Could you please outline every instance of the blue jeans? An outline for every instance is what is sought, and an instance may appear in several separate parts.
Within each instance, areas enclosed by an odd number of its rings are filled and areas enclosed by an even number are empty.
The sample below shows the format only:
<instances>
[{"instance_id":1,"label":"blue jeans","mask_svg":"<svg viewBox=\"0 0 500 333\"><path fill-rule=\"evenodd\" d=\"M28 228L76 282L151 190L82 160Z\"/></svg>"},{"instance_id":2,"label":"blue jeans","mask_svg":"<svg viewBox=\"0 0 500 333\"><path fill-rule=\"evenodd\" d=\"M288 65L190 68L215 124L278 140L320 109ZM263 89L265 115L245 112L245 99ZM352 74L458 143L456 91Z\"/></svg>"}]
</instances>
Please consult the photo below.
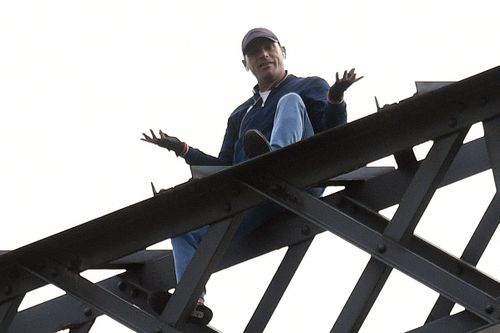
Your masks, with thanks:
<instances>
[{"instance_id":1,"label":"blue jeans","mask_svg":"<svg viewBox=\"0 0 500 333\"><path fill-rule=\"evenodd\" d=\"M273 128L270 140L272 150L276 150L283 147L312 136L314 132L305 107L304 103L299 95L295 93L288 93L279 100L273 124ZM193 256L202 240L203 236L207 233L209 226L205 226L200 228L175 237L171 239L173 248L174 263L177 282L179 282ZM280 206L271 202L266 202L244 212L242 218L241 223L236 233L235 238L242 238L278 214L286 210ZM310 193L317 196L321 195L323 189L314 188L309 190Z\"/></svg>"}]
</instances>

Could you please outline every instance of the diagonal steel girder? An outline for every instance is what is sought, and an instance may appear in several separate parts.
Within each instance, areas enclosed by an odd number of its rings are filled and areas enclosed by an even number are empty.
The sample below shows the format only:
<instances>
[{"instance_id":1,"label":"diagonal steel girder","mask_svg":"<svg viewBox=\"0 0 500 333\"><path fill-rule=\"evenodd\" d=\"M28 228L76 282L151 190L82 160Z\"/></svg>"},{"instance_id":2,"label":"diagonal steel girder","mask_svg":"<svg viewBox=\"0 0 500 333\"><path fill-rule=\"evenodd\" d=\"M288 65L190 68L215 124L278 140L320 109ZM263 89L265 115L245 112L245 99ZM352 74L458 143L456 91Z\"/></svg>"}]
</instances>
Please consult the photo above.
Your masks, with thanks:
<instances>
[{"instance_id":1,"label":"diagonal steel girder","mask_svg":"<svg viewBox=\"0 0 500 333\"><path fill-rule=\"evenodd\" d=\"M399 206L391 222L384 231L384 236L389 237L394 240L400 242L410 238L425 209L442 180L461 145L466 133L462 131L436 140L425 159L421 164L402 198ZM392 269L376 259L371 258L358 281L354 289L340 314L331 332L357 332L361 326L388 278Z\"/></svg>"},{"instance_id":2,"label":"diagonal steel girder","mask_svg":"<svg viewBox=\"0 0 500 333\"><path fill-rule=\"evenodd\" d=\"M269 236L269 240L264 241L262 235L248 242L259 245L250 247L246 246L233 246L233 250L228 253L229 255L219 268L220 269L252 257L283 246L300 242L308 238L307 235L313 235L318 232L314 227L309 228L304 225L295 217L288 221L276 221L270 225L265 226L266 230L262 234ZM454 169L441 185L445 185L487 168L487 164L481 162L479 170L476 166L470 166L466 163L470 161L483 161L485 159L481 155L485 153L481 140L477 140L465 145L455 160L452 169ZM340 208L342 207L352 210L356 209L359 214L364 207L360 207L347 208L345 203L342 204L342 198L346 199L345 194L339 192L330 197L322 199L330 204ZM144 260L141 256L133 255L134 259L120 260L116 261L116 264L105 264L109 268L122 268L128 266L134 267L135 263ZM392 183L391 178L402 183L402 179L398 174L402 171L394 171L387 174L389 178L383 181ZM382 231L385 226L386 221L380 221L377 228ZM363 185L366 187L372 187L379 188L378 182ZM386 196L385 200L389 200L384 205L390 205L392 196ZM422 248L422 244L417 241L414 250ZM453 262L447 266L456 267L456 263ZM237 254L240 259L236 259L235 254ZM160 266L168 266L165 263ZM477 277L471 277L477 281ZM275 227L280 227L275 230Z\"/></svg>"},{"instance_id":3,"label":"diagonal steel girder","mask_svg":"<svg viewBox=\"0 0 500 333\"><path fill-rule=\"evenodd\" d=\"M169 326L151 314L137 307L98 285L91 282L76 273L72 272L55 262L46 262L42 265L35 263L23 263L22 267L30 273L64 290L68 293L95 308L105 313L115 320L136 331L145 332L153 332L178 333L179 331Z\"/></svg>"},{"instance_id":4,"label":"diagonal steel girder","mask_svg":"<svg viewBox=\"0 0 500 333\"><path fill-rule=\"evenodd\" d=\"M489 159L497 191L488 208L462 254L461 258L468 263L475 266L479 261L487 246L498 226L498 217L500 213L500 196L498 191L500 187L500 136L499 132L500 126L500 116L483 122L484 134L484 138L486 145ZM454 303L440 295L429 315L426 322L430 322L438 318L449 315L454 305Z\"/></svg>"},{"instance_id":5,"label":"diagonal steel girder","mask_svg":"<svg viewBox=\"0 0 500 333\"><path fill-rule=\"evenodd\" d=\"M289 184L274 177L263 177L259 179L243 179L247 186L263 196L277 203L319 226L337 235L365 251L387 265L397 269L468 309L476 315L491 323L498 322L498 313L500 309L500 301L493 295L475 286L436 264L427 260L407 247L386 236L382 233L369 227L352 217L328 205L305 192L300 190Z\"/></svg>"},{"instance_id":6,"label":"diagonal steel girder","mask_svg":"<svg viewBox=\"0 0 500 333\"><path fill-rule=\"evenodd\" d=\"M263 201L262 197L230 180L260 172L278 174L297 187L304 187L349 171L379 158L471 125L478 121L492 117L500 113L499 87L500 83L500 68L496 68L428 94L403 101L376 114L320 134L308 140L229 169L207 178L186 183L163 193L159 196L138 203L53 236L0 256L0 270L9 270L17 261L34 260L41 258L51 258L77 271L97 266L141 249L162 240L184 232L231 216ZM18 294L23 291L15 289L11 295Z\"/></svg>"},{"instance_id":7,"label":"diagonal steel girder","mask_svg":"<svg viewBox=\"0 0 500 333\"><path fill-rule=\"evenodd\" d=\"M254 257L285 246L298 243L308 239L323 230L308 224L297 217L292 216L286 220L278 219L272 223L264 226L260 234L254 237L250 236L246 241L233 244L218 269L222 269ZM441 185L443 186L488 168L489 166L485 157L484 140L479 139L464 145L454 162L449 173ZM363 183L363 188L368 192L381 188L381 183L398 184L405 183L405 178L400 175L401 169L379 176L371 181ZM156 254L151 258L151 253L159 251L148 251L149 256L138 254L103 265L102 268L131 268L134 272L140 263L155 258ZM345 204L347 198L344 191L322 199L329 204L341 209L357 210L358 219L364 208L349 200L350 206ZM437 258L454 270L458 263L451 258L440 258L440 253L435 251L429 251L429 247L417 239L412 247L413 251L428 248L424 252L434 253L432 257ZM14 276L19 276L17 283L26 290L35 288L41 283L30 281L26 278L22 278L22 272L12 272ZM393 192L384 191L384 196L377 196L377 204L384 206L392 205L393 199ZM166 290L174 287L175 280L169 284L162 275L161 281L168 284L164 286L155 285L152 280L149 288ZM141 272L141 280L145 282L152 279L156 273L154 269ZM377 230L383 230L387 222L381 218L378 222L372 222L367 225L377 225ZM32 318L31 309L22 312L22 318ZM83 316L77 306L76 312L77 316ZM166 261L160 267L167 267L171 265ZM479 280L476 275L472 275L470 279ZM476 163L471 166L470 161L474 161ZM19 323L17 315L15 324ZM25 319L19 318L23 323ZM23 328L19 332L24 332ZM82 320L86 320L84 316Z\"/></svg>"}]
</instances>

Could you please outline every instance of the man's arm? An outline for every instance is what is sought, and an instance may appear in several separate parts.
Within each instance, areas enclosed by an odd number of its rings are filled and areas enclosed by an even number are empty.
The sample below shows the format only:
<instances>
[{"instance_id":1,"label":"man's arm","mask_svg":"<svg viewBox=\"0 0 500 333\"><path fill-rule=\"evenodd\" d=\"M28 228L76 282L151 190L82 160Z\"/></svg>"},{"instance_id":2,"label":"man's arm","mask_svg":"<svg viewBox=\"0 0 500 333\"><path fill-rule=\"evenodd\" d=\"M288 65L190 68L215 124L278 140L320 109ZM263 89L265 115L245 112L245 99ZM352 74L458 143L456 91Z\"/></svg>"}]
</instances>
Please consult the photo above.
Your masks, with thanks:
<instances>
[{"instance_id":1,"label":"man's arm","mask_svg":"<svg viewBox=\"0 0 500 333\"><path fill-rule=\"evenodd\" d=\"M234 145L237 138L237 129L230 117L220 152L218 157L207 154L200 150L189 146L189 145L175 137L167 135L167 134L160 130L160 135L158 138L152 130L150 130L151 134L150 136L143 133L144 138L140 139L142 140L159 146L175 152L177 156L184 158L187 164L192 165L214 165L227 166L232 165L234 148Z\"/></svg>"},{"instance_id":2,"label":"man's arm","mask_svg":"<svg viewBox=\"0 0 500 333\"><path fill-rule=\"evenodd\" d=\"M311 122L316 133L347 123L347 117L346 104L343 98L346 90L354 83L363 77L356 78L355 70L351 69L349 72L345 71L341 79L337 73L335 84L330 87L326 81L318 77L314 78L302 96L306 105Z\"/></svg>"},{"instance_id":3,"label":"man's arm","mask_svg":"<svg viewBox=\"0 0 500 333\"><path fill-rule=\"evenodd\" d=\"M154 144L173 152L179 157L184 158L186 162L190 165L221 165L221 161L217 158L213 156L207 154L195 148L191 147L186 143L180 140L176 137L171 136L165 133L161 129L159 132L159 137L155 134L153 130L150 130L150 135L143 133L143 137L144 136L141 140Z\"/></svg>"}]
</instances>

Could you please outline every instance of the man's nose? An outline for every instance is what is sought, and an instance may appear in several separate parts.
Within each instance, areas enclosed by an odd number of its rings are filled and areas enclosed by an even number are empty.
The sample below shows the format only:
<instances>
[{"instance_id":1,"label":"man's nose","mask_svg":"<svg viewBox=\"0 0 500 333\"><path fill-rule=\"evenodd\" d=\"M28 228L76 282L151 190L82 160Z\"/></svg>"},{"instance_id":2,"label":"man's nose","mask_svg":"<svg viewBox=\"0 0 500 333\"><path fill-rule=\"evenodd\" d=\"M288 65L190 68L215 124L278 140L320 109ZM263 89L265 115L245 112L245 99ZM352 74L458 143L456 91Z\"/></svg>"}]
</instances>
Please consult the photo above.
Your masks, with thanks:
<instances>
[{"instance_id":1,"label":"man's nose","mask_svg":"<svg viewBox=\"0 0 500 333\"><path fill-rule=\"evenodd\" d=\"M261 47L259 50L259 57L267 57L269 56L269 52L265 47Z\"/></svg>"}]
</instances>

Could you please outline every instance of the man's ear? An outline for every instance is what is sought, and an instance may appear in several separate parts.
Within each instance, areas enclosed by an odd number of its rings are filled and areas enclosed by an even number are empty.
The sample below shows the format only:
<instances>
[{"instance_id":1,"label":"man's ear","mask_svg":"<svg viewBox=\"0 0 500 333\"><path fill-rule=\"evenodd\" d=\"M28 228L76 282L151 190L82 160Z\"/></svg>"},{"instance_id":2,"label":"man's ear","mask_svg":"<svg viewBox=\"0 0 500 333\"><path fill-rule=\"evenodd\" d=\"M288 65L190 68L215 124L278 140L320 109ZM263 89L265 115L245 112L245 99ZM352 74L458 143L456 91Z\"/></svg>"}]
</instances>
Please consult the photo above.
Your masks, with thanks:
<instances>
[{"instance_id":1,"label":"man's ear","mask_svg":"<svg viewBox=\"0 0 500 333\"><path fill-rule=\"evenodd\" d=\"M242 63L246 71L249 71L249 69L247 65L247 63L245 59L244 60L243 58Z\"/></svg>"},{"instance_id":2,"label":"man's ear","mask_svg":"<svg viewBox=\"0 0 500 333\"><path fill-rule=\"evenodd\" d=\"M281 50L283 55L283 58L286 58L286 48L283 46L281 46Z\"/></svg>"}]
</instances>

